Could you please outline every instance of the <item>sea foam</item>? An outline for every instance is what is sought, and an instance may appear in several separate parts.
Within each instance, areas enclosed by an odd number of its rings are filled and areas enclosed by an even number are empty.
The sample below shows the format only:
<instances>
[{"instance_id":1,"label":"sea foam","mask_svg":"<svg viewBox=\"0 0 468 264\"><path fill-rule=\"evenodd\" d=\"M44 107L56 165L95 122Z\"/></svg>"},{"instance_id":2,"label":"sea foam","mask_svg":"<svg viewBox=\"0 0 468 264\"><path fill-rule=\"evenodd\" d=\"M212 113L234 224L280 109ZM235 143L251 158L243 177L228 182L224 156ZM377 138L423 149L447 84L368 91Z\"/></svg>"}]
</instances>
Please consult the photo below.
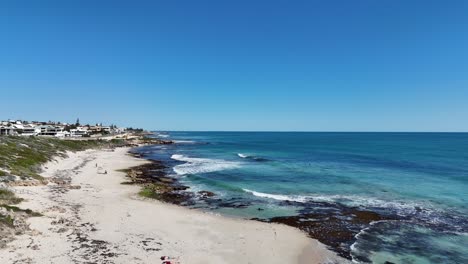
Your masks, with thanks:
<instances>
[{"instance_id":1,"label":"sea foam","mask_svg":"<svg viewBox=\"0 0 468 264\"><path fill-rule=\"evenodd\" d=\"M268 159L256 156L249 155L241 153L238 153L237 156L243 159L247 159L252 161L263 162L269 161Z\"/></svg>"},{"instance_id":2,"label":"sea foam","mask_svg":"<svg viewBox=\"0 0 468 264\"><path fill-rule=\"evenodd\" d=\"M255 196L263 198L267 198L282 201L292 201L299 202L303 203L307 201L307 198L303 196L282 195L280 194L271 194L253 191L254 190L244 189L242 190L248 193L250 193Z\"/></svg>"},{"instance_id":3,"label":"sea foam","mask_svg":"<svg viewBox=\"0 0 468 264\"><path fill-rule=\"evenodd\" d=\"M154 135L157 137L162 138L167 138L171 136L169 134L157 133L155 131Z\"/></svg>"},{"instance_id":4,"label":"sea foam","mask_svg":"<svg viewBox=\"0 0 468 264\"><path fill-rule=\"evenodd\" d=\"M196 144L197 142L189 140L174 140L173 142L177 144Z\"/></svg>"},{"instance_id":5,"label":"sea foam","mask_svg":"<svg viewBox=\"0 0 468 264\"><path fill-rule=\"evenodd\" d=\"M251 190L247 189L242 190L257 197L272 199L280 201L291 201L303 203L310 201L313 202L319 202L338 203L350 206L383 208L394 209L400 212L412 213L422 208L430 209L430 206L427 204L422 204L413 202L393 201L385 201L385 200L368 197L364 197L355 195L324 195L320 194L312 195L294 195L276 194L264 193ZM432 210L428 211L432 213Z\"/></svg>"},{"instance_id":6,"label":"sea foam","mask_svg":"<svg viewBox=\"0 0 468 264\"><path fill-rule=\"evenodd\" d=\"M234 169L240 167L240 163L234 162L218 159L196 158L191 158L183 155L175 154L170 157L175 160L182 161L186 163L178 165L173 168L174 172L180 175L206 173L224 170L230 169Z\"/></svg>"}]
</instances>

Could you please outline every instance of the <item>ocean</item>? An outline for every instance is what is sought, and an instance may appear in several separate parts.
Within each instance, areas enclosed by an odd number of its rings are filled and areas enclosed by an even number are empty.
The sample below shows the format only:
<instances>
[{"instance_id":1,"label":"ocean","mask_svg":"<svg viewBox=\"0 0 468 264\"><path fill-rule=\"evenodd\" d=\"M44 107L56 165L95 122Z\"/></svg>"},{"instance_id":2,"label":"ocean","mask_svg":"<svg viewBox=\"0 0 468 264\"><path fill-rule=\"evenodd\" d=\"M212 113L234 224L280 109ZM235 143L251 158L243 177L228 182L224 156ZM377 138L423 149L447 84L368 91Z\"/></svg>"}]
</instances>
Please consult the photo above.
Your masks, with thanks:
<instances>
[{"instance_id":1,"label":"ocean","mask_svg":"<svg viewBox=\"0 0 468 264\"><path fill-rule=\"evenodd\" d=\"M164 162L168 166L167 173L187 185L193 193L204 190L216 193L213 200L200 199L193 207L235 217L252 218L262 221L275 221L289 224L300 228L327 245L341 255L356 262L369 263L468 263L468 133L399 133L251 132L155 132L154 137L174 140L177 144L146 146L136 150L147 158Z\"/></svg>"}]
</instances>

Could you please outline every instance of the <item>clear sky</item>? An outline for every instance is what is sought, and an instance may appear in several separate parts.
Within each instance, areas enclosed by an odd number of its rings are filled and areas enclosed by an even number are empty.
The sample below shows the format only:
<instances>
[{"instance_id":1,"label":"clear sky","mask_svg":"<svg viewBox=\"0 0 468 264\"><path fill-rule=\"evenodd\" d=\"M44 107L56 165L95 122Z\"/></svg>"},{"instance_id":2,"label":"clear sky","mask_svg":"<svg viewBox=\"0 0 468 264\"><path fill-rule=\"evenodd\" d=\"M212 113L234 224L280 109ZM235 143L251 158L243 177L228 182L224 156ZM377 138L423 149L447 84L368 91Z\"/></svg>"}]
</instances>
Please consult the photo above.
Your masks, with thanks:
<instances>
[{"instance_id":1,"label":"clear sky","mask_svg":"<svg viewBox=\"0 0 468 264\"><path fill-rule=\"evenodd\" d=\"M73 121L78 117L85 122L98 122L165 130L258 130L343 131L468 131L468 1L355 0L261 1L178 0L164 1L30 1L13 0L0 2L0 118Z\"/></svg>"}]
</instances>

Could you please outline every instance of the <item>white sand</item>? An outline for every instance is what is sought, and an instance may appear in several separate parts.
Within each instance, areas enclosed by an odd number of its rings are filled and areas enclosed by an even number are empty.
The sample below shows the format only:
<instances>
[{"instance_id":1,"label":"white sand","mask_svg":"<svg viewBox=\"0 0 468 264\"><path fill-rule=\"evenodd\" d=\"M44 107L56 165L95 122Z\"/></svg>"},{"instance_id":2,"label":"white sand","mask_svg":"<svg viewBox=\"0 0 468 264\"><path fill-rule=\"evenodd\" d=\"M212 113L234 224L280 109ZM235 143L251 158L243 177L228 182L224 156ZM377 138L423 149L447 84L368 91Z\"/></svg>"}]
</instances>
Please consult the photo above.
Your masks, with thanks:
<instances>
[{"instance_id":1,"label":"white sand","mask_svg":"<svg viewBox=\"0 0 468 264\"><path fill-rule=\"evenodd\" d=\"M43 213L44 217L35 217L28 220L33 231L18 237L6 249L0 250L0 263L161 263L160 256L168 256L180 257L180 263L211 263L215 264L228 263L315 263L344 262L318 242L309 238L297 229L282 225L228 218L137 197L138 186L120 185L124 180L124 173L115 170L139 165L146 162L127 155L128 148L120 148L113 151L102 151L93 150L70 154L68 158L48 163L43 177L72 178L72 186L81 186L81 189L68 189L55 184L33 187L14 187L19 196L27 200L19 206ZM100 174L106 170L108 174Z\"/></svg>"}]
</instances>

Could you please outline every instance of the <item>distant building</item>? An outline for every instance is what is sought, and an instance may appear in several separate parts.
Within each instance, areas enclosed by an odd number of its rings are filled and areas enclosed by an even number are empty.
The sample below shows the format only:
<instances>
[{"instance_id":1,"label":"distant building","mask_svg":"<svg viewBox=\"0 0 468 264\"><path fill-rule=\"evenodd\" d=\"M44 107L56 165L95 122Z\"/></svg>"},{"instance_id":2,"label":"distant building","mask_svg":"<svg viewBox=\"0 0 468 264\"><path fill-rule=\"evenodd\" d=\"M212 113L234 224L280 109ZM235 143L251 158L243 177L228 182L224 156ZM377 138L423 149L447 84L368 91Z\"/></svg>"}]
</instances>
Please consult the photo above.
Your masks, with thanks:
<instances>
[{"instance_id":1,"label":"distant building","mask_svg":"<svg viewBox=\"0 0 468 264\"><path fill-rule=\"evenodd\" d=\"M13 127L5 126L1 125L3 126L0 126L0 135L16 135L16 131Z\"/></svg>"},{"instance_id":2,"label":"distant building","mask_svg":"<svg viewBox=\"0 0 468 264\"><path fill-rule=\"evenodd\" d=\"M36 126L34 125L29 124L27 125L23 125L23 127L21 135L24 136L33 136L37 135L36 130Z\"/></svg>"},{"instance_id":3,"label":"distant building","mask_svg":"<svg viewBox=\"0 0 468 264\"><path fill-rule=\"evenodd\" d=\"M11 119L7 121L0 121L0 135L9 135L32 136L44 136L67 137L86 137L92 135L98 137L107 134L120 134L125 132L126 128L119 128L113 125L109 126L104 126L101 124L97 124L94 126L81 126L71 129L75 125L70 125L66 123L48 121L48 122L31 121L15 120Z\"/></svg>"},{"instance_id":4,"label":"distant building","mask_svg":"<svg viewBox=\"0 0 468 264\"><path fill-rule=\"evenodd\" d=\"M89 132L87 127L78 127L75 129L71 129L70 132L70 136L73 137L85 137L89 135Z\"/></svg>"},{"instance_id":5,"label":"distant building","mask_svg":"<svg viewBox=\"0 0 468 264\"><path fill-rule=\"evenodd\" d=\"M91 126L89 127L89 131L92 133L111 133L111 127L109 126L104 126L98 125L96 126Z\"/></svg>"},{"instance_id":6,"label":"distant building","mask_svg":"<svg viewBox=\"0 0 468 264\"><path fill-rule=\"evenodd\" d=\"M58 132L63 132L63 127L58 126L46 125L41 125L36 128L36 132L38 132L38 135L45 136L56 136Z\"/></svg>"},{"instance_id":7,"label":"distant building","mask_svg":"<svg viewBox=\"0 0 468 264\"><path fill-rule=\"evenodd\" d=\"M20 135L21 136L32 136L36 135L36 130L34 125L28 124L23 124L19 121L18 121L14 124L10 126L15 130L16 134Z\"/></svg>"},{"instance_id":8,"label":"distant building","mask_svg":"<svg viewBox=\"0 0 468 264\"><path fill-rule=\"evenodd\" d=\"M67 131L62 131L64 130L57 132L55 135L55 137L63 138L66 137L70 137L71 135L71 133Z\"/></svg>"},{"instance_id":9,"label":"distant building","mask_svg":"<svg viewBox=\"0 0 468 264\"><path fill-rule=\"evenodd\" d=\"M127 128L121 128L115 127L114 129L114 133L118 134L123 133L125 133L126 129Z\"/></svg>"}]
</instances>

